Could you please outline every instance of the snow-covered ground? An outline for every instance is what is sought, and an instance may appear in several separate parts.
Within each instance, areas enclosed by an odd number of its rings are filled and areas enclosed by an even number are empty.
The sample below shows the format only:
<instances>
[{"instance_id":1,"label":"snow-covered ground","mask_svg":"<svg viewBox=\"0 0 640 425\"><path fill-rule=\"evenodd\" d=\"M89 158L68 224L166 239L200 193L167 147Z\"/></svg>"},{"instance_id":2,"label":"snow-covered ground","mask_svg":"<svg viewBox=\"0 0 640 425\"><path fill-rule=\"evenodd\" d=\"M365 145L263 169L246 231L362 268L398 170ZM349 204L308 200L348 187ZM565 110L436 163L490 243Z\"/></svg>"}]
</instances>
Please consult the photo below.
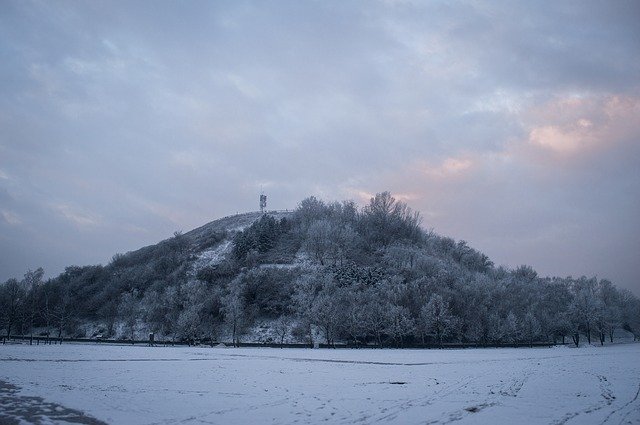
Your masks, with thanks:
<instances>
[{"instance_id":1,"label":"snow-covered ground","mask_svg":"<svg viewBox=\"0 0 640 425\"><path fill-rule=\"evenodd\" d=\"M195 276L200 269L220 264L233 247L233 242L229 239L223 241L214 248L201 252L193 263L190 275Z\"/></svg>"},{"instance_id":2,"label":"snow-covered ground","mask_svg":"<svg viewBox=\"0 0 640 425\"><path fill-rule=\"evenodd\" d=\"M59 346L0 345L0 423L29 414L28 421L34 422L44 415L56 421L64 421L65 415L83 423L99 423L88 417L82 422L77 414L79 410L100 421L115 424L211 423L215 424L284 423L393 423L404 424L449 423L613 424L640 423L640 344L623 344L604 347L521 349L419 350L367 350L254 349L118 346L70 344Z\"/></svg>"}]
</instances>

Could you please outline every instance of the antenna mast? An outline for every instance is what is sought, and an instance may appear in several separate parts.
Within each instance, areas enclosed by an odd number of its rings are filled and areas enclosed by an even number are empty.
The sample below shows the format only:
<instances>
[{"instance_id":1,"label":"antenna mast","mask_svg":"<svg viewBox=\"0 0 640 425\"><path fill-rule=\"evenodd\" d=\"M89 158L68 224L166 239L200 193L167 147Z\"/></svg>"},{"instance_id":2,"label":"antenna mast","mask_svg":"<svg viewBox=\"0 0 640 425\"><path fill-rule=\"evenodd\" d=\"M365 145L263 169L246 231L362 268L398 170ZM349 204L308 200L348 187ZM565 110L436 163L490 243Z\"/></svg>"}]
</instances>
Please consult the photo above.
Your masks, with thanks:
<instances>
[{"instance_id":1,"label":"antenna mast","mask_svg":"<svg viewBox=\"0 0 640 425\"><path fill-rule=\"evenodd\" d=\"M260 199L260 212L263 213L264 213L267 206L267 196L262 193L261 192Z\"/></svg>"}]
</instances>

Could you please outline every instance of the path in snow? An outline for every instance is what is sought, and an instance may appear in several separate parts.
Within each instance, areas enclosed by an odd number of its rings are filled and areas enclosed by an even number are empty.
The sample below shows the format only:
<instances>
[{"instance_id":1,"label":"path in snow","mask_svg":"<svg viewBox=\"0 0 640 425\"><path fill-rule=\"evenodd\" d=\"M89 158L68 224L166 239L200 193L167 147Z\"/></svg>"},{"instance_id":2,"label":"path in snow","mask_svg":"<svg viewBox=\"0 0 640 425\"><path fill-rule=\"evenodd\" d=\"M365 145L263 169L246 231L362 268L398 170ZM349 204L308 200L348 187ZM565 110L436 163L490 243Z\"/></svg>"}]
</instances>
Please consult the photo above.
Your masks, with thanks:
<instances>
[{"instance_id":1,"label":"path in snow","mask_svg":"<svg viewBox=\"0 0 640 425\"><path fill-rule=\"evenodd\" d=\"M206 423L242 424L249 423L333 423L350 424L389 423L414 424L482 423L583 424L640 424L640 343L596 348L421 350L313 350L307 349L147 347L67 344L59 346L0 345L0 379L21 388L12 390L11 398L39 398L35 405L68 406L69 412L83 412L108 423L160 424L181 422L189 424ZM0 415L6 409L0 399Z\"/></svg>"}]
</instances>

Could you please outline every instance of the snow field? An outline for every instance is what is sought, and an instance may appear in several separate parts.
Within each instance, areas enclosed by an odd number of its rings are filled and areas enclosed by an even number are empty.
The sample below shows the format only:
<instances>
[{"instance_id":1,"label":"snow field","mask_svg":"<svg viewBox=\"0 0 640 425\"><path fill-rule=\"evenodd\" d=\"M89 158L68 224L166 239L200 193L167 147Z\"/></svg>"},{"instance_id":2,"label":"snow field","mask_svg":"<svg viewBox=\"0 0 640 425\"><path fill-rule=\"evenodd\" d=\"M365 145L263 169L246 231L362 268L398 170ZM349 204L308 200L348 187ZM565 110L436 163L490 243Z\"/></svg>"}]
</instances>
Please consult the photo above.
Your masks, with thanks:
<instances>
[{"instance_id":1,"label":"snow field","mask_svg":"<svg viewBox=\"0 0 640 425\"><path fill-rule=\"evenodd\" d=\"M315 350L307 349L147 347L68 344L60 346L0 345L0 380L19 387L19 394L39 397L67 408L80 410L102 421L115 424L203 423L224 424L269 423L397 423L401 424L448 423L616 424L640 423L640 344L625 344L603 347L532 349L399 350Z\"/></svg>"}]
</instances>

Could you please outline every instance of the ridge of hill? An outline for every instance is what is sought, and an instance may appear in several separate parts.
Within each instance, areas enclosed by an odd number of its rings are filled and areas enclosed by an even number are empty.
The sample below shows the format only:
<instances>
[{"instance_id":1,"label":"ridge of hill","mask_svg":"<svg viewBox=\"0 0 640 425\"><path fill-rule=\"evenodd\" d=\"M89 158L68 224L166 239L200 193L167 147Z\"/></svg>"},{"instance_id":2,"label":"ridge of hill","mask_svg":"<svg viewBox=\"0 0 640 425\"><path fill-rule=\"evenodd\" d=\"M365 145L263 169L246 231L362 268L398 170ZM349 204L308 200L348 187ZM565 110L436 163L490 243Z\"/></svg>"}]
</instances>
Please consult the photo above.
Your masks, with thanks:
<instances>
[{"instance_id":1,"label":"ridge of hill","mask_svg":"<svg viewBox=\"0 0 640 425\"><path fill-rule=\"evenodd\" d=\"M210 234L225 231L241 231L252 224L265 214L278 219L285 217L290 217L294 211L284 210L285 211L278 210L276 211L268 211L264 212L256 211L236 214L217 219L184 233L185 236L191 239L196 244L202 244Z\"/></svg>"}]
</instances>

